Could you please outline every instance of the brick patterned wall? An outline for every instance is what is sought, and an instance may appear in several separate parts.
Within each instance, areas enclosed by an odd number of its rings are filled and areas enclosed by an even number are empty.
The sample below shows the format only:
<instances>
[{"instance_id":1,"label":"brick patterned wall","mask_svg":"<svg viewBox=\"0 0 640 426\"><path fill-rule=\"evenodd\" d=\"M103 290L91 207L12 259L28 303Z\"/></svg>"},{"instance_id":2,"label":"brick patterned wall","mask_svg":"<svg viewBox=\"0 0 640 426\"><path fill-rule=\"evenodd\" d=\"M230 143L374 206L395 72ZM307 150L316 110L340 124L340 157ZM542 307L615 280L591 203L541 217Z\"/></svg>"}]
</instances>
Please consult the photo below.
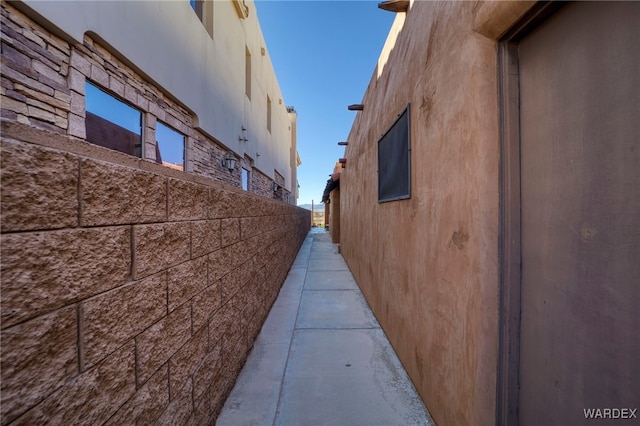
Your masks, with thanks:
<instances>
[{"instance_id":1,"label":"brick patterned wall","mask_svg":"<svg viewBox=\"0 0 640 426\"><path fill-rule=\"evenodd\" d=\"M10 4L3 1L1 10L2 28L2 77L0 87L2 96L1 113L3 119L15 121L58 133L86 139L85 82L89 81L118 98L122 99L142 112L143 118L144 159L156 161L155 129L158 121L164 122L186 136L186 148L185 171L237 187L241 187L241 170L239 166L231 173L220 162L227 149L218 141L203 134L196 127L196 119L189 111L121 60L118 56L85 34L83 44L72 45L43 28ZM270 189L274 179L264 175L253 169L254 174L262 177L252 185L253 191L269 198L281 199Z\"/></svg>"},{"instance_id":2,"label":"brick patterned wall","mask_svg":"<svg viewBox=\"0 0 640 426\"><path fill-rule=\"evenodd\" d=\"M78 139L3 119L1 155L1 406L2 424L213 424L309 228L309 211L246 193L241 190L90 144Z\"/></svg>"}]
</instances>

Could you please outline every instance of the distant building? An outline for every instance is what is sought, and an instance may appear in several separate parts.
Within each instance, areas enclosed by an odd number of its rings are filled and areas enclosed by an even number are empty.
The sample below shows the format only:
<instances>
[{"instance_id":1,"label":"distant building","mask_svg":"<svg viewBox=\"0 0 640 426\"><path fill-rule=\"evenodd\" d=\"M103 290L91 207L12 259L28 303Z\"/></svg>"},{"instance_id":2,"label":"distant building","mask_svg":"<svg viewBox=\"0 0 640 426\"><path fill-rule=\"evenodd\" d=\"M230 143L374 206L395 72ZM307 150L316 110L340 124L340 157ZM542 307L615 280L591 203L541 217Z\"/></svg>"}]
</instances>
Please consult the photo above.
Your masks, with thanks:
<instances>
[{"instance_id":1,"label":"distant building","mask_svg":"<svg viewBox=\"0 0 640 426\"><path fill-rule=\"evenodd\" d=\"M207 0L178 1L94 2L79 1L51 2L26 0L3 3L3 13L8 12L6 47L3 56L2 76L10 85L3 85L3 118L79 138L144 159L230 184L264 196L296 204L298 182L296 168L300 164L296 139L297 112L284 102L252 1L236 0L223 2ZM223 164L226 157L234 161Z\"/></svg>"}]
</instances>

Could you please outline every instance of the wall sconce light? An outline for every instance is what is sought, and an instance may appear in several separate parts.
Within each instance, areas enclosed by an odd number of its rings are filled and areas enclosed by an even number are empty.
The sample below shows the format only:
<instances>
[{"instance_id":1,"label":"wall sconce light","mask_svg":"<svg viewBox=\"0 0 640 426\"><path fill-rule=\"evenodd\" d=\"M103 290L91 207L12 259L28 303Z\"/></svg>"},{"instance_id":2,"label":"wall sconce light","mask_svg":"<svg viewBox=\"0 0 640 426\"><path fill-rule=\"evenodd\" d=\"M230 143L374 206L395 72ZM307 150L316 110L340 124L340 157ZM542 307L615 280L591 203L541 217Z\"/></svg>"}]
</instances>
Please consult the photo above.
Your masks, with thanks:
<instances>
[{"instance_id":1,"label":"wall sconce light","mask_svg":"<svg viewBox=\"0 0 640 426\"><path fill-rule=\"evenodd\" d=\"M339 147L340 146L344 146L348 145L348 142L344 141L340 141L342 142L338 142Z\"/></svg>"},{"instance_id":2,"label":"wall sconce light","mask_svg":"<svg viewBox=\"0 0 640 426\"><path fill-rule=\"evenodd\" d=\"M221 164L225 167L231 172L233 172L235 168L237 160L237 159L233 153L229 151L229 152L225 153L222 158L221 160Z\"/></svg>"},{"instance_id":3,"label":"wall sconce light","mask_svg":"<svg viewBox=\"0 0 640 426\"><path fill-rule=\"evenodd\" d=\"M353 104L348 106L348 110L353 111L362 111L364 107L364 105L362 104Z\"/></svg>"},{"instance_id":4,"label":"wall sconce light","mask_svg":"<svg viewBox=\"0 0 640 426\"><path fill-rule=\"evenodd\" d=\"M275 182L273 182L272 186L273 192L277 192L279 188L279 185Z\"/></svg>"}]
</instances>

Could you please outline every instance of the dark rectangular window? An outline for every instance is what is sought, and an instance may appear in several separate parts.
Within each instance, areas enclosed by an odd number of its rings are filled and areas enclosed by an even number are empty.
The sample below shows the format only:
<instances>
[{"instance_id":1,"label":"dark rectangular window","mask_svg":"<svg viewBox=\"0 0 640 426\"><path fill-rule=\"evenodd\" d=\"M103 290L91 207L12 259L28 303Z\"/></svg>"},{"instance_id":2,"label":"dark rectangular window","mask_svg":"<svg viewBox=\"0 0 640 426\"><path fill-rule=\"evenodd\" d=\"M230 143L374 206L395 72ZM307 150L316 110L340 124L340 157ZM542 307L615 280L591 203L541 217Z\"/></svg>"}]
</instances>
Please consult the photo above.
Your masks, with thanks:
<instances>
[{"instance_id":1,"label":"dark rectangular window","mask_svg":"<svg viewBox=\"0 0 640 426\"><path fill-rule=\"evenodd\" d=\"M268 95L267 98L267 128L270 133L271 131L271 127L272 109L272 105L271 100Z\"/></svg>"},{"instance_id":2,"label":"dark rectangular window","mask_svg":"<svg viewBox=\"0 0 640 426\"><path fill-rule=\"evenodd\" d=\"M142 157L142 113L119 99L104 91L95 85L87 81L85 87L85 95L86 117L85 121L86 131L86 138L88 142L138 157Z\"/></svg>"},{"instance_id":3,"label":"dark rectangular window","mask_svg":"<svg viewBox=\"0 0 640 426\"><path fill-rule=\"evenodd\" d=\"M411 194L410 181L411 170L410 165L410 109L408 104L403 112L399 114L394 123L378 142L378 202L385 202L410 198Z\"/></svg>"},{"instance_id":4,"label":"dark rectangular window","mask_svg":"<svg viewBox=\"0 0 640 426\"><path fill-rule=\"evenodd\" d=\"M249 51L248 47L245 47L245 91L246 95L250 100L251 98L251 55Z\"/></svg>"}]
</instances>

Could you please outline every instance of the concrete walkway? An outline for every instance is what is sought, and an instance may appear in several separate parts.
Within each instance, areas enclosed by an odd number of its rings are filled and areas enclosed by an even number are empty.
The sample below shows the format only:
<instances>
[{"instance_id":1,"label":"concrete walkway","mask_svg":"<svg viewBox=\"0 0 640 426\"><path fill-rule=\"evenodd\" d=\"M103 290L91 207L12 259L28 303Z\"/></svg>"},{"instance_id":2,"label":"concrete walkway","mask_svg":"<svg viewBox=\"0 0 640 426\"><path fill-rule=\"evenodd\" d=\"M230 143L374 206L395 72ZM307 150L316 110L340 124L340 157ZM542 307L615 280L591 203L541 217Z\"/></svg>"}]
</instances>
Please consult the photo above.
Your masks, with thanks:
<instances>
[{"instance_id":1,"label":"concrete walkway","mask_svg":"<svg viewBox=\"0 0 640 426\"><path fill-rule=\"evenodd\" d=\"M306 238L271 311L258 337L232 392L226 402L216 424L220 426L256 425L311 426L434 425L429 415L353 278L344 260L326 231L314 228Z\"/></svg>"}]
</instances>

